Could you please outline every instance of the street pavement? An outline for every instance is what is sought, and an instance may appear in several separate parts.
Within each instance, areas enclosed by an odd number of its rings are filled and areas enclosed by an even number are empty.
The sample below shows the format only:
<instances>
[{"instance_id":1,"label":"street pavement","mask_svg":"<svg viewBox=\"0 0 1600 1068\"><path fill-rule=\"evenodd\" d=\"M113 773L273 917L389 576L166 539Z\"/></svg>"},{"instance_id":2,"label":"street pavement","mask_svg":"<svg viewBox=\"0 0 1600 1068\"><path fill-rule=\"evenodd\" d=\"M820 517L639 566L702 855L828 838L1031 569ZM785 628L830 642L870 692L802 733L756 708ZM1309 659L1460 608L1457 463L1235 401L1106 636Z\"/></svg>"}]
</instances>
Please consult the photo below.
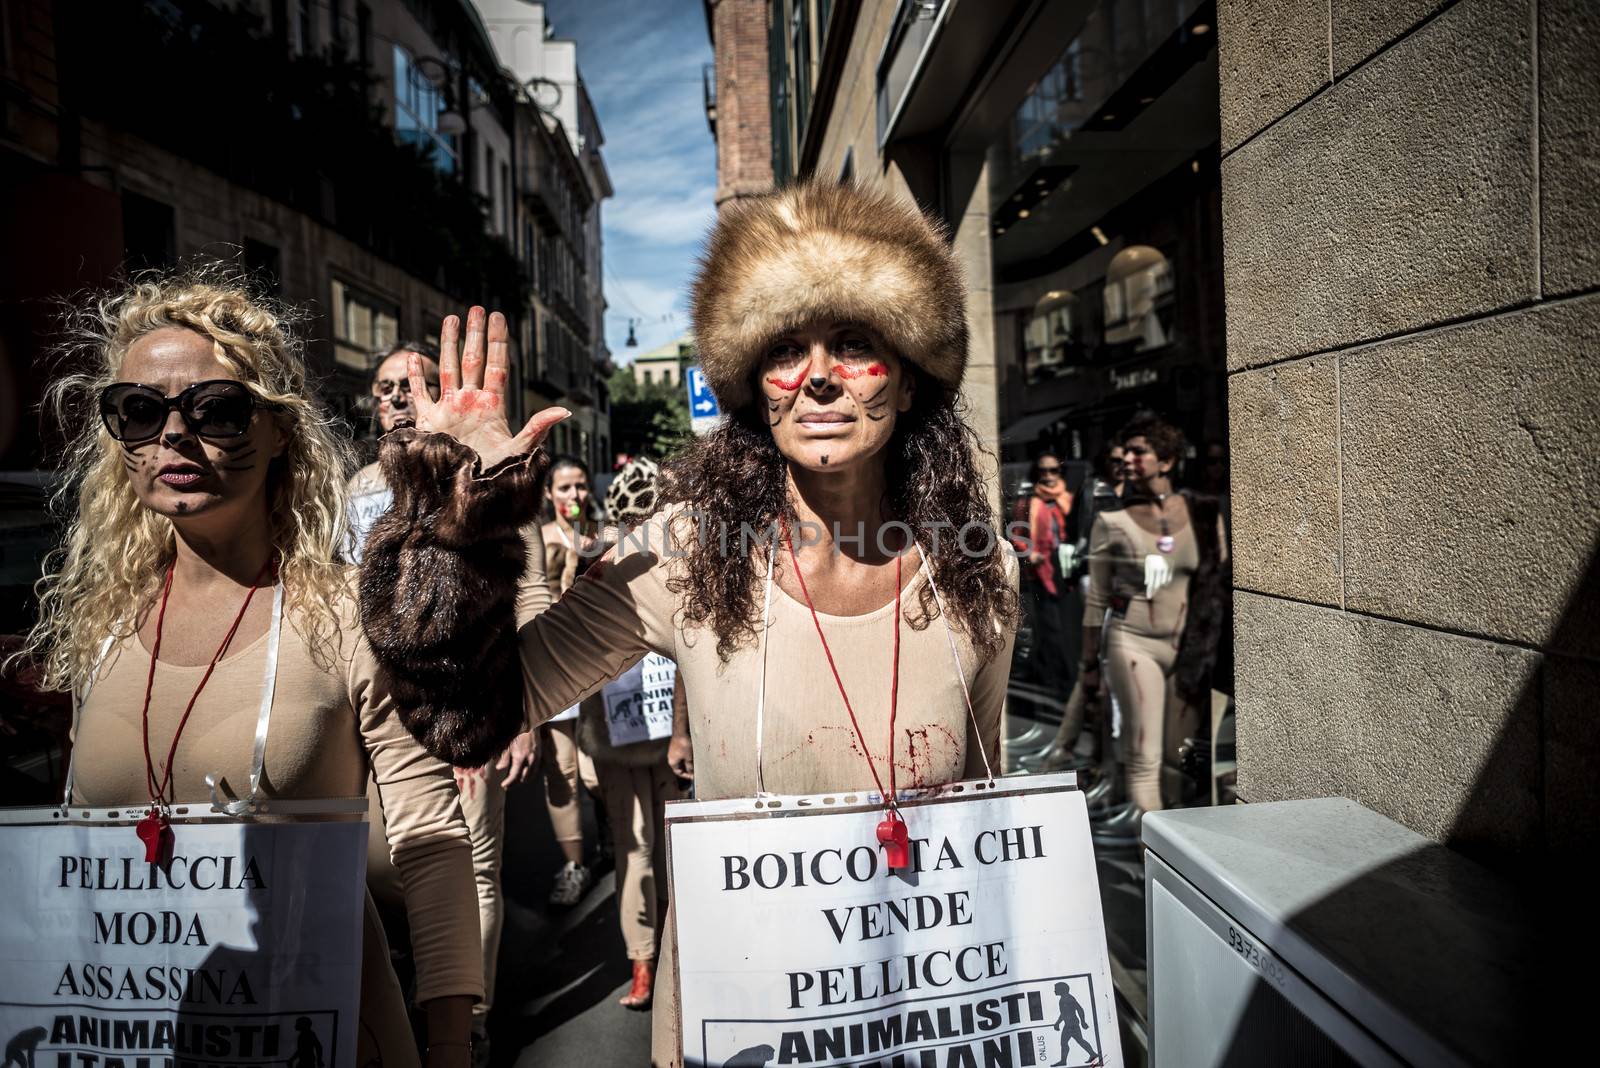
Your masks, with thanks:
<instances>
[{"instance_id":1,"label":"street pavement","mask_svg":"<svg viewBox=\"0 0 1600 1068\"><path fill-rule=\"evenodd\" d=\"M562 1065L648 1067L651 1014L623 1009L617 1002L630 986L631 970L620 934L613 874L607 869L579 904L571 909L553 908L546 899L563 858L551 832L542 783L535 778L507 792L507 836L503 878L507 903L494 1005L490 1020L492 1063L500 1068ZM592 804L584 797L584 827L589 860L593 862L597 841Z\"/></svg>"}]
</instances>

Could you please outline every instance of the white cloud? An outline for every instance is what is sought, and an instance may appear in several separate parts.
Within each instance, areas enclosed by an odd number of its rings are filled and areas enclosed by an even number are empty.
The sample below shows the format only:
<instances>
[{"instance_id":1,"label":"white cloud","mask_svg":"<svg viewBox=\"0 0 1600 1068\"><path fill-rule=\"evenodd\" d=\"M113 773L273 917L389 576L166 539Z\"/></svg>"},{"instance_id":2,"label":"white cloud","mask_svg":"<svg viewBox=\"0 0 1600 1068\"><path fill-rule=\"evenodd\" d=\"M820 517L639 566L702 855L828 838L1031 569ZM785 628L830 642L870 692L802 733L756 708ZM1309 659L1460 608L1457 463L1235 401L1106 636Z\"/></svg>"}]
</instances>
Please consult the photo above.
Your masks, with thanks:
<instances>
[{"instance_id":1,"label":"white cloud","mask_svg":"<svg viewBox=\"0 0 1600 1068\"><path fill-rule=\"evenodd\" d=\"M636 195L617 199L604 211L603 218L608 230L633 237L646 244L676 246L696 246L704 236L714 216L714 185L704 185L685 193L661 195Z\"/></svg>"}]
</instances>

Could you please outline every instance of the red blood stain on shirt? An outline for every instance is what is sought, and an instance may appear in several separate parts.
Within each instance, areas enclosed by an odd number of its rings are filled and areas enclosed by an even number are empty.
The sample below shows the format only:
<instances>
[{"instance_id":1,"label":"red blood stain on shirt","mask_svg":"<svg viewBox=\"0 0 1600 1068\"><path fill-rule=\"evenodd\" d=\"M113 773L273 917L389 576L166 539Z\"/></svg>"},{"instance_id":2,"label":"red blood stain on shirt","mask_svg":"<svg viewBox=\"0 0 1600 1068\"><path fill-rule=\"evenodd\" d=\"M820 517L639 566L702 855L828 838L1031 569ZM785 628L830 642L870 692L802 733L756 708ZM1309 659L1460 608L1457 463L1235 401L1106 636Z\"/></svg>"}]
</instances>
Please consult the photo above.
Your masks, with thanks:
<instances>
[{"instance_id":1,"label":"red blood stain on shirt","mask_svg":"<svg viewBox=\"0 0 1600 1068\"><path fill-rule=\"evenodd\" d=\"M895 759L895 767L911 776L911 781L902 785L913 787L927 785L926 776L937 768L933 752L934 746L948 747L952 753L959 752L957 740L949 728L941 724L929 724L919 728L906 728L905 733L905 759ZM931 737L933 731L943 736L941 741L935 743Z\"/></svg>"}]
</instances>

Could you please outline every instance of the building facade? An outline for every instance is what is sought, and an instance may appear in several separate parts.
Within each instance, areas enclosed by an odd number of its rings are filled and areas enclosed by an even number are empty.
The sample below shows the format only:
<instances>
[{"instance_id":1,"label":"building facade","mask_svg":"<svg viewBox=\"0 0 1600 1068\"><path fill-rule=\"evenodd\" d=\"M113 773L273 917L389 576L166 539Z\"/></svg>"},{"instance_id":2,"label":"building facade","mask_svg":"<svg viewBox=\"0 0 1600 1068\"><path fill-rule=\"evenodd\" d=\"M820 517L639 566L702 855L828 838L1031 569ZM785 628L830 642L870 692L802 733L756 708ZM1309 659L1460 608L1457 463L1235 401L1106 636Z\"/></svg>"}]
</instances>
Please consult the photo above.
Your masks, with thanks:
<instances>
[{"instance_id":1,"label":"building facade","mask_svg":"<svg viewBox=\"0 0 1600 1068\"><path fill-rule=\"evenodd\" d=\"M602 130L578 68L576 42L557 37L542 4L513 0L474 0L500 62L516 88L518 143L516 209L526 269L534 284L527 317L525 347L534 354L523 382L524 406L529 413L559 403L574 413L551 433L552 450L582 458L597 471L609 462L612 439L606 381L612 369L604 335L603 255L601 205L613 192L602 153Z\"/></svg>"},{"instance_id":2,"label":"building facade","mask_svg":"<svg viewBox=\"0 0 1600 1068\"><path fill-rule=\"evenodd\" d=\"M1585 705L1600 679L1595 625L1600 466L1600 118L1600 15L1582 0L1275 3L1270 0L903 0L769 0L767 11L771 161L776 185L806 177L890 187L945 220L971 286L972 363L965 386L980 434L1003 462L996 496L1009 496L1028 459L1047 447L1065 460L1072 489L1135 409L1152 409L1180 427L1189 441L1180 483L1221 494L1232 520L1234 661L1215 683L1235 698L1238 798L1253 802L1328 795L1349 797L1436 840L1503 867L1592 838L1600 817L1594 767L1600 731ZM720 155L735 91L719 39L716 111ZM1124 980L1142 966L1142 936L1121 944L1113 922L1109 934ZM1140 1019L1140 982L1118 982L1128 1019Z\"/></svg>"},{"instance_id":3,"label":"building facade","mask_svg":"<svg viewBox=\"0 0 1600 1068\"><path fill-rule=\"evenodd\" d=\"M404 338L437 338L439 319L471 302L488 302L518 319L526 294L508 197L514 102L477 13L461 0L370 3L133 3L108 7L94 20L71 18L70 5L44 0L16 0L5 5L6 122L0 146L9 234L3 359L20 386L0 400L11 435L0 443L4 467L37 467L44 459L37 434L17 433L41 382L27 370L51 333L48 299L107 281L115 272L213 258L239 262L306 315L305 337L326 398L360 432L368 428L366 397L373 352ZM183 100L185 121L173 121L171 106Z\"/></svg>"},{"instance_id":4,"label":"building facade","mask_svg":"<svg viewBox=\"0 0 1600 1068\"><path fill-rule=\"evenodd\" d=\"M640 385L660 385L676 388L682 388L686 369L696 361L693 334L685 334L679 338L636 356L630 365L634 382Z\"/></svg>"}]
</instances>

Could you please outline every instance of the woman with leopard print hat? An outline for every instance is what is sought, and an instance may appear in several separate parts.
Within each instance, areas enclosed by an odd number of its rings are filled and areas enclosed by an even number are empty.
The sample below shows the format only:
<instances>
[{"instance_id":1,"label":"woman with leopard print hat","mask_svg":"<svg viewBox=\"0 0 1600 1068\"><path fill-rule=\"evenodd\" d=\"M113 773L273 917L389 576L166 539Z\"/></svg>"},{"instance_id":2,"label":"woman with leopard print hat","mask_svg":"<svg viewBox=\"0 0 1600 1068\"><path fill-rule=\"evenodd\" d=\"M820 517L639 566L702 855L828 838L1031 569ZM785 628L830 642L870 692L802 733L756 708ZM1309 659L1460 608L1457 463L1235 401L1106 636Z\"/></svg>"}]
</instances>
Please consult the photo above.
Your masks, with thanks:
<instances>
[{"instance_id":1,"label":"woman with leopard print hat","mask_svg":"<svg viewBox=\"0 0 1600 1068\"><path fill-rule=\"evenodd\" d=\"M613 844L620 927L632 970L630 989L618 1002L628 1009L643 1010L651 1006L661 923L666 918L667 880L664 817L665 803L683 796L666 760L673 717L685 699L674 661L652 652L617 679L582 701L577 728L578 744L592 759ZM624 529L637 526L655 511L661 468L648 458L638 457L624 466L607 489L606 510L612 525L602 538L615 545Z\"/></svg>"},{"instance_id":2,"label":"woman with leopard print hat","mask_svg":"<svg viewBox=\"0 0 1600 1068\"><path fill-rule=\"evenodd\" d=\"M552 607L516 634L535 716L551 717L653 652L675 661L687 696L699 799L932 786L981 775L998 759L1000 720L1017 617L1016 563L996 527L974 433L962 418L959 395L967 354L966 292L944 228L897 194L818 182L725 204L709 240L693 292L694 332L703 372L719 398L726 420L672 461L657 514L629 533ZM419 400L418 427L477 449L487 464L528 448L488 406L434 421L432 405ZM681 1065L674 988L655 996L654 1065ZM459 362L469 380L485 362L481 335ZM504 354L509 342L502 322L491 326L487 349ZM675 975L670 922L660 967ZM444 351L446 377L455 377L454 348ZM495 727L508 738L522 726L512 721ZM413 396L425 397L419 365ZM928 741L908 751L907 735Z\"/></svg>"}]
</instances>

